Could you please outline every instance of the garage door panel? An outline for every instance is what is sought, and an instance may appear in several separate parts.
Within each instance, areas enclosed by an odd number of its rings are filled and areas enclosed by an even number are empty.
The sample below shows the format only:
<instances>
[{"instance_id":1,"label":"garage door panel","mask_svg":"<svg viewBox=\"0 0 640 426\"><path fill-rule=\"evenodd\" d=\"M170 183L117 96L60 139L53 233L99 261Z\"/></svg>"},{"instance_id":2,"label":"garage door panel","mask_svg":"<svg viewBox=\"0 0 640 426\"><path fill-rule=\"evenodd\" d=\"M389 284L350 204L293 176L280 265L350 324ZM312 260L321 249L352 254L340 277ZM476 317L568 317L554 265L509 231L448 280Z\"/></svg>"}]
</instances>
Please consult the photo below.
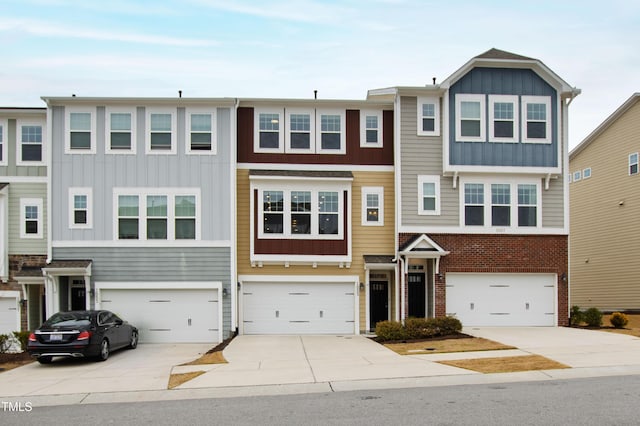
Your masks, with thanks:
<instances>
[{"instance_id":1,"label":"garage door panel","mask_svg":"<svg viewBox=\"0 0 640 426\"><path fill-rule=\"evenodd\" d=\"M0 334L10 334L15 331L17 331L17 320L18 316L17 299L13 297L0 297Z\"/></svg>"}]
</instances>

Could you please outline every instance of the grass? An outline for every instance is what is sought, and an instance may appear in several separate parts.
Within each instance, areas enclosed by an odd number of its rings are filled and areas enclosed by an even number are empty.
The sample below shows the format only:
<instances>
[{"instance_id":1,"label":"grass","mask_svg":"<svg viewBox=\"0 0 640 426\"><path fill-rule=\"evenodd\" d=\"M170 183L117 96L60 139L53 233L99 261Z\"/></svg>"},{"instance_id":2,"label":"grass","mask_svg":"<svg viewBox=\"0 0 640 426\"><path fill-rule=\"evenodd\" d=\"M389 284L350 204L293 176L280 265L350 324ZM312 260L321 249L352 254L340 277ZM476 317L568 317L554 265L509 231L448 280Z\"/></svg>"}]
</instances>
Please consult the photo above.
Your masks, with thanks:
<instances>
[{"instance_id":1,"label":"grass","mask_svg":"<svg viewBox=\"0 0 640 426\"><path fill-rule=\"evenodd\" d=\"M492 358L457 360L438 361L439 363L487 374L492 373L520 372L525 371L560 369L570 368L570 367L539 355L531 355L527 356L499 357Z\"/></svg>"},{"instance_id":2,"label":"grass","mask_svg":"<svg viewBox=\"0 0 640 426\"><path fill-rule=\"evenodd\" d=\"M384 346L401 355L410 355L457 352L482 351L494 350L515 349L513 346L509 346L496 342L482 338L468 337L462 337L464 338L444 339L437 340L437 339L418 341L409 341L405 343L385 343Z\"/></svg>"},{"instance_id":3,"label":"grass","mask_svg":"<svg viewBox=\"0 0 640 426\"><path fill-rule=\"evenodd\" d=\"M172 389L180 385L201 375L204 374L204 371L196 371L192 372L176 374L172 374L169 379L169 382L167 388Z\"/></svg>"}]
</instances>

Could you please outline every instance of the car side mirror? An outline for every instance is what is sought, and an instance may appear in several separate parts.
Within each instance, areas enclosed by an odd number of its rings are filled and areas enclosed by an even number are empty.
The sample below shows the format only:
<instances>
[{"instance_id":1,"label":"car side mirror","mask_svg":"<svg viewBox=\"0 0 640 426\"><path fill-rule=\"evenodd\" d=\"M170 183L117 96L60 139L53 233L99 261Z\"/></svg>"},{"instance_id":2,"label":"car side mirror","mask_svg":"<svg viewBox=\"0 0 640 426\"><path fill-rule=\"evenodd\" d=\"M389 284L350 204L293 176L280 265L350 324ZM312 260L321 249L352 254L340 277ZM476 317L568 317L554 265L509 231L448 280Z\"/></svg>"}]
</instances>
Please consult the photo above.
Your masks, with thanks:
<instances>
[{"instance_id":1,"label":"car side mirror","mask_svg":"<svg viewBox=\"0 0 640 426\"><path fill-rule=\"evenodd\" d=\"M118 318L115 322L116 325L121 325L123 324L123 320L119 319Z\"/></svg>"}]
</instances>

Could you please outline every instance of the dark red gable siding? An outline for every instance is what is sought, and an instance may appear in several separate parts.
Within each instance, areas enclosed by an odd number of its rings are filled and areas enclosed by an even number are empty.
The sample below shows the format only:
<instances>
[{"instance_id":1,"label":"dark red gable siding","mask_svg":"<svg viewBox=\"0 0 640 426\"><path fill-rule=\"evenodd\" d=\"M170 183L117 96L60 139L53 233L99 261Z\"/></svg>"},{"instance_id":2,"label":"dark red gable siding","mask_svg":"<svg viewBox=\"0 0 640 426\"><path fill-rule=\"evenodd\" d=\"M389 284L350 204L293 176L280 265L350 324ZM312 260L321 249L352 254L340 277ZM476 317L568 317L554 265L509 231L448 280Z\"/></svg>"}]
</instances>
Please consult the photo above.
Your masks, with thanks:
<instances>
[{"instance_id":1,"label":"dark red gable siding","mask_svg":"<svg viewBox=\"0 0 640 426\"><path fill-rule=\"evenodd\" d=\"M393 165L393 111L383 111L383 148L360 148L360 110L346 110L346 154L301 154L273 153L254 153L254 109L250 107L240 107L237 111L237 159L239 163L276 163L299 164L334 164L357 165Z\"/></svg>"}]
</instances>

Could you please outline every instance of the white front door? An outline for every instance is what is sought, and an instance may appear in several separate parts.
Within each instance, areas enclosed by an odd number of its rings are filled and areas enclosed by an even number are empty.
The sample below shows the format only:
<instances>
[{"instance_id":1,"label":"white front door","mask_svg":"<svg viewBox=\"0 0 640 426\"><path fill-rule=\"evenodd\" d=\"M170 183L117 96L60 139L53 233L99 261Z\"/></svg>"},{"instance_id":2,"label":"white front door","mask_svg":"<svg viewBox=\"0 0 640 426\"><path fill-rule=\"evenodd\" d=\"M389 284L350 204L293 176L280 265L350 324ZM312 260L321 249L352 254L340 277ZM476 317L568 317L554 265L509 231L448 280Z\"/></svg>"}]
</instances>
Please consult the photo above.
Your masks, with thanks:
<instances>
[{"instance_id":1,"label":"white front door","mask_svg":"<svg viewBox=\"0 0 640 426\"><path fill-rule=\"evenodd\" d=\"M20 327L19 319L18 298L10 295L4 296L0 295L0 334L6 334L11 335L15 331L19 331ZM0 292L1 293L19 293L17 292Z\"/></svg>"}]
</instances>

